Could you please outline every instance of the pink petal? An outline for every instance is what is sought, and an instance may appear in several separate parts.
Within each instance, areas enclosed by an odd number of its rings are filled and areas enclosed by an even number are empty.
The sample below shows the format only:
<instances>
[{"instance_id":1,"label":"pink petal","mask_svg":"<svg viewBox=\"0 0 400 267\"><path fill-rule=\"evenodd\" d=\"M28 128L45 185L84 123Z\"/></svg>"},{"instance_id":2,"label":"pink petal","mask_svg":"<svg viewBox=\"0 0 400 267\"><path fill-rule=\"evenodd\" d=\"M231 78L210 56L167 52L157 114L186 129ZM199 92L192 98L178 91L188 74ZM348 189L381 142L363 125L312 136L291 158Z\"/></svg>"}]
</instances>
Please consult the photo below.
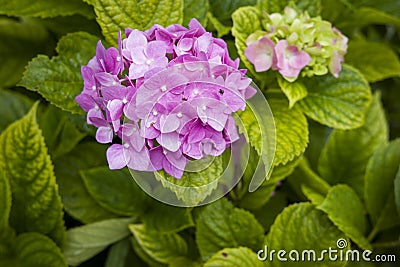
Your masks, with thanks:
<instances>
[{"instance_id":1,"label":"pink petal","mask_svg":"<svg viewBox=\"0 0 400 267\"><path fill-rule=\"evenodd\" d=\"M113 130L108 126L104 127L104 126L100 127L99 127L96 132L96 140L100 143L104 144L112 142L113 136Z\"/></svg>"},{"instance_id":2,"label":"pink petal","mask_svg":"<svg viewBox=\"0 0 400 267\"><path fill-rule=\"evenodd\" d=\"M125 158L123 150L125 150L124 149L123 145L117 144L112 144L107 150L106 155L109 166L109 167L111 170L116 169L121 169L127 165L127 162Z\"/></svg>"},{"instance_id":3,"label":"pink petal","mask_svg":"<svg viewBox=\"0 0 400 267\"><path fill-rule=\"evenodd\" d=\"M174 132L170 132L172 133L166 133L162 134L156 138L156 139L162 147L169 150L174 152L178 150L180 146L181 142L180 142L178 133Z\"/></svg>"}]
</instances>

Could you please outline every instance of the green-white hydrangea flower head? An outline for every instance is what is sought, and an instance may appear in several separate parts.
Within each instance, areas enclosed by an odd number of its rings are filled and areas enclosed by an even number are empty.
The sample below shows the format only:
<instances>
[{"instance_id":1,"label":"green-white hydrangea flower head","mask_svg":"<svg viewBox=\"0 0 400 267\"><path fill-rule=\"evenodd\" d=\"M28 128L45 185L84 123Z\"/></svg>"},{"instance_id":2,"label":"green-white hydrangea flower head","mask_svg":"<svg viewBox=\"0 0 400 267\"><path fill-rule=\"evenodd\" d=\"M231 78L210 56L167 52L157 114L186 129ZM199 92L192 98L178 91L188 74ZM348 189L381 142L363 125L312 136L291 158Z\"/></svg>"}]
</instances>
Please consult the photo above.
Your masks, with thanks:
<instances>
[{"instance_id":1,"label":"green-white hydrangea flower head","mask_svg":"<svg viewBox=\"0 0 400 267\"><path fill-rule=\"evenodd\" d=\"M292 82L300 75L310 77L317 75L324 75L330 72L333 76L338 77L347 49L348 38L341 33L338 29L334 28L330 22L323 20L319 16L311 18L307 12L301 13L290 7L286 7L283 14L278 13L266 14L263 23L264 31L259 31L255 32L248 37L246 41L247 46L244 52L246 57L254 66L257 72L267 71L271 68L278 71L287 80Z\"/></svg>"}]
</instances>

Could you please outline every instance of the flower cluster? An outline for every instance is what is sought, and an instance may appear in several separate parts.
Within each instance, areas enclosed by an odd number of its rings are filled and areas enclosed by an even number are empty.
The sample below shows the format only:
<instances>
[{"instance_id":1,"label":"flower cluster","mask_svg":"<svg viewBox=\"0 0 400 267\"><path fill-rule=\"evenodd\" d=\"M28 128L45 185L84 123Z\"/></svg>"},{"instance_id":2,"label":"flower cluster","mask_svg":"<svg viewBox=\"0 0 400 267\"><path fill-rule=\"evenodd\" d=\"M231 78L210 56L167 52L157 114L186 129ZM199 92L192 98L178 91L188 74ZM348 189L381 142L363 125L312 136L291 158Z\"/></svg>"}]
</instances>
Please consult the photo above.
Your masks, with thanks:
<instances>
[{"instance_id":1,"label":"flower cluster","mask_svg":"<svg viewBox=\"0 0 400 267\"><path fill-rule=\"evenodd\" d=\"M106 153L110 169L118 169L127 166L132 169L140 171L154 171L162 169L176 178L180 178L189 160L200 159L208 155L217 156L239 138L232 112L245 109L247 99L256 93L255 89L250 86L251 79L244 77L245 71L238 69L239 59L233 61L229 56L226 43L221 39L213 38L211 34L204 29L197 20L193 19L189 24L189 29L179 25L172 25L166 28L156 25L144 32L134 29L125 29L126 38L122 40L119 35L118 48L111 47L106 49L99 40L96 50L96 55L81 70L84 81L83 92L76 97L76 101L87 113L87 123L97 127L96 140L101 143L112 143Z\"/></svg>"},{"instance_id":2,"label":"flower cluster","mask_svg":"<svg viewBox=\"0 0 400 267\"><path fill-rule=\"evenodd\" d=\"M277 13L267 14L263 24L265 31L258 31L250 35L246 41L247 47L245 50L245 55L254 66L257 72L265 71L269 69L278 70L283 77L289 81L295 81L301 72L303 76L324 75L330 71L336 78L341 70L341 64L344 60L344 55L346 54L348 38L341 34L341 32L332 26L330 22L323 20L319 17L312 18L306 13L298 13L290 7L286 7L283 14Z\"/></svg>"}]
</instances>

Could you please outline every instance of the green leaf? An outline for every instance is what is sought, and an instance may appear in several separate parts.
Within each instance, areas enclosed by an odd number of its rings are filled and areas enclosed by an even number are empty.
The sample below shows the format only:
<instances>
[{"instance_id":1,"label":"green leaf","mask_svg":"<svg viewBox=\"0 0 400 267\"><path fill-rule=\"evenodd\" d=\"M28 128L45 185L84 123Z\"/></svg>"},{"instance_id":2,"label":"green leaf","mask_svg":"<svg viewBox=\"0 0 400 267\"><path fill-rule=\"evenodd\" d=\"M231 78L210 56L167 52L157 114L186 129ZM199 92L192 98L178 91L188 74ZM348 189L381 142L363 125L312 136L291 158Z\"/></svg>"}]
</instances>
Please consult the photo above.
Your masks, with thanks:
<instances>
[{"instance_id":1,"label":"green leaf","mask_svg":"<svg viewBox=\"0 0 400 267\"><path fill-rule=\"evenodd\" d=\"M82 91L83 85L83 81L80 72L81 66L87 64L90 58L94 56L96 45L98 38L89 34L82 32L78 32L69 34L61 38L56 49L59 55L54 57L50 60L47 56L39 55L30 62L19 85L23 86L30 90L35 91L39 93L50 102L60 108L75 113L82 113L83 111L75 101L75 97Z\"/></svg>"},{"instance_id":2,"label":"green leaf","mask_svg":"<svg viewBox=\"0 0 400 267\"><path fill-rule=\"evenodd\" d=\"M302 154L306 149L308 142L308 125L307 120L301 110L297 105L289 109L287 100L282 97L280 98L275 97L273 98L269 98L269 103L274 117L276 130L276 148L274 161L274 165L285 164Z\"/></svg>"},{"instance_id":3,"label":"green leaf","mask_svg":"<svg viewBox=\"0 0 400 267\"><path fill-rule=\"evenodd\" d=\"M235 38L235 44L239 55L241 60L244 64L258 79L262 80L263 74L255 72L253 64L249 62L244 54L244 50L247 48L246 41L247 37L258 30L261 30L260 12L257 8L253 7L241 7L235 11L232 15L233 25L232 30L232 34Z\"/></svg>"},{"instance_id":4,"label":"green leaf","mask_svg":"<svg viewBox=\"0 0 400 267\"><path fill-rule=\"evenodd\" d=\"M104 267L125 267L126 257L127 259L128 254L131 249L131 245L129 240L130 239L126 238L124 239L119 241L111 246L108 254L107 257Z\"/></svg>"},{"instance_id":5,"label":"green leaf","mask_svg":"<svg viewBox=\"0 0 400 267\"><path fill-rule=\"evenodd\" d=\"M207 23L207 13L209 9L209 1L207 0L184 0L183 17L183 25L188 25L190 21L192 18L196 18L201 24L205 26Z\"/></svg>"},{"instance_id":6,"label":"green leaf","mask_svg":"<svg viewBox=\"0 0 400 267\"><path fill-rule=\"evenodd\" d=\"M35 267L39 266L44 267L52 267L56 266L59 267L68 266L66 261L61 251L53 241L47 237L41 234L37 233L23 233L17 237L15 244L13 248L15 257L15 265L23 267Z\"/></svg>"},{"instance_id":7,"label":"green leaf","mask_svg":"<svg viewBox=\"0 0 400 267\"><path fill-rule=\"evenodd\" d=\"M131 236L131 238L130 238L133 249L136 255L138 255L142 261L146 263L145 266L156 267L167 267L167 265L157 261L147 254L145 251L134 237L135 236Z\"/></svg>"},{"instance_id":8,"label":"green leaf","mask_svg":"<svg viewBox=\"0 0 400 267\"><path fill-rule=\"evenodd\" d=\"M254 211L255 210L261 208L264 204L268 202L277 186L279 182L289 176L294 170L299 162L297 159L296 159L284 165L275 166L272 171L270 178L265 180L257 190L253 192L248 192L246 185L241 187L245 190L244 196L240 197L239 201L237 205L243 208ZM255 153L250 151L249 165L251 166L253 162L257 162L259 160L253 160L252 157ZM246 177L244 176L242 181L246 181L246 179L251 179L255 168L251 168L250 173L250 177ZM246 168L245 175L246 175L247 170Z\"/></svg>"},{"instance_id":9,"label":"green leaf","mask_svg":"<svg viewBox=\"0 0 400 267\"><path fill-rule=\"evenodd\" d=\"M151 28L155 24L166 26L173 24L182 24L183 20L183 12L184 0L147 0L129 1L129 2L121 0L94 0L93 3L97 17L97 21L101 27L107 42L113 45L117 45L118 32L121 31L123 32L125 28L131 28L141 30L146 30Z\"/></svg>"},{"instance_id":10,"label":"green leaf","mask_svg":"<svg viewBox=\"0 0 400 267\"><path fill-rule=\"evenodd\" d=\"M199 216L196 221L196 242L203 260L206 260L223 248L245 246L255 250L259 249L261 246L264 231L262 227L251 213L242 209L235 208L230 202L223 198L206 206Z\"/></svg>"},{"instance_id":11,"label":"green leaf","mask_svg":"<svg viewBox=\"0 0 400 267\"><path fill-rule=\"evenodd\" d=\"M132 218L122 218L120 219L114 219L106 220L70 229L67 232L67 240L63 252L69 265L76 266L95 255L110 245L130 235L128 225L136 220Z\"/></svg>"},{"instance_id":12,"label":"green leaf","mask_svg":"<svg viewBox=\"0 0 400 267\"><path fill-rule=\"evenodd\" d=\"M304 154L307 158L311 166L314 170L317 170L318 162L321 153L329 137L333 130L333 129L326 126L320 124L312 120L309 120L309 140L310 140L307 148Z\"/></svg>"},{"instance_id":13,"label":"green leaf","mask_svg":"<svg viewBox=\"0 0 400 267\"><path fill-rule=\"evenodd\" d=\"M2 170L0 168L0 233L8 227L9 223L9 218L11 207L12 198L11 197L11 191L8 179L4 175Z\"/></svg>"},{"instance_id":14,"label":"green leaf","mask_svg":"<svg viewBox=\"0 0 400 267\"><path fill-rule=\"evenodd\" d=\"M33 101L24 95L12 91L0 89L0 112L2 115L0 118L0 133L10 124L16 120L20 119L24 115L28 112L33 103Z\"/></svg>"},{"instance_id":15,"label":"green leaf","mask_svg":"<svg viewBox=\"0 0 400 267\"><path fill-rule=\"evenodd\" d=\"M105 153L106 147L97 143L87 142L78 145L69 153L60 157L54 162L57 181L60 187L60 192L63 202L65 210L73 217L85 223L90 223L101 220L117 217L117 215L103 208L91 197L82 180L79 171L99 166L104 166L106 163Z\"/></svg>"},{"instance_id":16,"label":"green leaf","mask_svg":"<svg viewBox=\"0 0 400 267\"><path fill-rule=\"evenodd\" d=\"M168 263L172 260L178 257L186 255L188 250L187 243L181 236L176 233L161 233L154 231L148 230L144 225L140 224L129 225L129 228L142 248L150 257L159 262L164 263Z\"/></svg>"},{"instance_id":17,"label":"green leaf","mask_svg":"<svg viewBox=\"0 0 400 267\"><path fill-rule=\"evenodd\" d=\"M364 175L368 161L377 147L381 146L387 143L388 137L388 128L382 106L380 102L380 95L376 94L366 116L366 122L362 127L351 130L334 130L330 136L326 144L321 153L318 166L319 172L323 178L331 184L341 183L345 183L351 186L363 200L364 190Z\"/></svg>"},{"instance_id":18,"label":"green leaf","mask_svg":"<svg viewBox=\"0 0 400 267\"><path fill-rule=\"evenodd\" d=\"M320 258L322 249L326 251L328 247L337 248L336 243L338 239L343 238L343 234L328 218L323 212L318 210L311 203L298 203L288 207L277 217L268 234L265 241L269 252L273 249L274 251L284 250L288 253L289 251L294 250L298 251L301 259L302 255L302 251L309 251L311 248L315 253L304 254L306 258L311 257ZM328 261L327 253L324 254L325 261L318 261L318 266L343 266L345 263L338 261ZM290 266L315 266L315 261L309 260L307 262L301 261L290 262ZM275 254L273 267L287 266L289 262L281 261L277 261ZM267 258L269 262L271 260L268 253ZM289 255L284 256L290 261ZM345 249L342 250L345 254Z\"/></svg>"},{"instance_id":19,"label":"green leaf","mask_svg":"<svg viewBox=\"0 0 400 267\"><path fill-rule=\"evenodd\" d=\"M10 187L9 180L5 177L3 173L0 168L0 264L2 258L7 257L12 253L11 248L15 238L15 232L9 225L9 218L11 209L12 199L11 189Z\"/></svg>"},{"instance_id":20,"label":"green leaf","mask_svg":"<svg viewBox=\"0 0 400 267\"><path fill-rule=\"evenodd\" d=\"M14 0L12 1L0 0L0 14L11 16L43 17L42 18L48 17L65 16L69 15L78 14L85 16L89 18L93 18L94 16L92 8L88 5L79 0L36 0L34 4L28 0Z\"/></svg>"},{"instance_id":21,"label":"green leaf","mask_svg":"<svg viewBox=\"0 0 400 267\"><path fill-rule=\"evenodd\" d=\"M209 13L208 11L207 16L209 22L217 32L217 37L219 37L219 38L226 35L230 33L231 29L231 27L230 26L226 26L224 25L215 17L213 15L210 11Z\"/></svg>"},{"instance_id":22,"label":"green leaf","mask_svg":"<svg viewBox=\"0 0 400 267\"><path fill-rule=\"evenodd\" d=\"M270 13L283 13L285 7L289 5L290 6L294 7L300 11L307 11L310 16L314 17L319 15L322 9L321 0L296 0L298 1L287 0L281 1L283 0L259 0L259 6L263 7L264 9L267 8L266 10Z\"/></svg>"},{"instance_id":23,"label":"green leaf","mask_svg":"<svg viewBox=\"0 0 400 267\"><path fill-rule=\"evenodd\" d=\"M223 266L230 267L260 267L264 266L262 262L258 260L257 256L253 251L248 248L244 247L239 247L237 248L227 248L220 251L213 255L204 265L204 267L225 267Z\"/></svg>"},{"instance_id":24,"label":"green leaf","mask_svg":"<svg viewBox=\"0 0 400 267\"><path fill-rule=\"evenodd\" d=\"M351 239L361 248L365 250L372 250L372 246L364 236L366 232L367 222L365 210L363 204L360 199L354 191L346 185L336 185L330 189L325 199L317 208L318 209L326 213L331 221L344 233Z\"/></svg>"},{"instance_id":25,"label":"green leaf","mask_svg":"<svg viewBox=\"0 0 400 267\"><path fill-rule=\"evenodd\" d=\"M356 28L360 28L370 24L387 25L385 24L393 25L400 28L400 18L391 15L378 10L374 8L363 6L365 7L360 7L352 10L351 14L347 14L346 19L338 20L337 27L341 29L343 28L347 33Z\"/></svg>"},{"instance_id":26,"label":"green leaf","mask_svg":"<svg viewBox=\"0 0 400 267\"><path fill-rule=\"evenodd\" d=\"M175 194L177 198L183 201L186 205L190 206L194 206L201 202L209 196L213 190L217 188L218 184L218 178L220 178L223 172L223 169L221 156L219 156L214 158L213 162L206 168L198 172L184 172L183 176L179 180L171 176L164 171L155 172L157 178L162 184L166 188L170 189Z\"/></svg>"},{"instance_id":27,"label":"green leaf","mask_svg":"<svg viewBox=\"0 0 400 267\"><path fill-rule=\"evenodd\" d=\"M394 202L393 196L389 196L394 194L393 187L394 180L400 165L400 139L396 139L388 144L377 148L375 152L368 163L365 175L365 203L373 223L376 224L380 216L382 216L382 211L389 201ZM395 224L399 223L399 218L395 209L395 205L393 205L393 218L398 218L394 222Z\"/></svg>"},{"instance_id":28,"label":"green leaf","mask_svg":"<svg viewBox=\"0 0 400 267\"><path fill-rule=\"evenodd\" d=\"M80 132L71 121L68 115L68 113L61 110L52 105L49 105L41 116L39 116L39 125L42 131L46 144L51 155L53 160L60 156L69 152L87 135Z\"/></svg>"},{"instance_id":29,"label":"green leaf","mask_svg":"<svg viewBox=\"0 0 400 267\"><path fill-rule=\"evenodd\" d=\"M108 166L104 166L80 171L81 176L89 193L99 205L113 213L121 215L130 216L139 215L144 211L145 207L144 203L146 195L137 184L131 176L129 172L126 168L121 170L110 170Z\"/></svg>"},{"instance_id":30,"label":"green leaf","mask_svg":"<svg viewBox=\"0 0 400 267\"><path fill-rule=\"evenodd\" d=\"M395 200L397 208L398 214L400 217L400 167L399 169L396 176L394 183L394 188Z\"/></svg>"},{"instance_id":31,"label":"green leaf","mask_svg":"<svg viewBox=\"0 0 400 267\"><path fill-rule=\"evenodd\" d=\"M317 175L311 168L306 158L302 158L300 162L297 167L288 179L288 181L291 186L299 195L304 194L313 204L317 205L323 202L330 188L329 184Z\"/></svg>"},{"instance_id":32,"label":"green leaf","mask_svg":"<svg viewBox=\"0 0 400 267\"><path fill-rule=\"evenodd\" d=\"M4 175L9 179L13 195L13 201L10 219L10 224L18 232L38 232L49 236L59 245L63 245L65 238L65 232L61 199L58 193L58 188L53 170L53 166L45 145L44 139L38 126L36 119L37 102L32 108L26 116L10 125L0 136L0 168L4 170Z\"/></svg>"},{"instance_id":33,"label":"green leaf","mask_svg":"<svg viewBox=\"0 0 400 267\"><path fill-rule=\"evenodd\" d=\"M299 102L301 108L306 114L306 115L322 124L326 125L333 128L346 129L351 129L361 126L364 122L366 112L370 103L371 97L370 87L364 77L356 69L344 64L342 70L337 78L329 74L322 76L304 79L304 84L308 91L308 96Z\"/></svg>"},{"instance_id":34,"label":"green leaf","mask_svg":"<svg viewBox=\"0 0 400 267\"><path fill-rule=\"evenodd\" d=\"M301 81L289 82L284 79L280 76L278 76L278 81L279 85L283 92L285 94L289 101L289 108L292 108L296 102L306 97L307 95L307 90L303 83Z\"/></svg>"},{"instance_id":35,"label":"green leaf","mask_svg":"<svg viewBox=\"0 0 400 267\"><path fill-rule=\"evenodd\" d=\"M346 62L349 64L354 66L359 69L361 73L363 73L366 79L370 82L374 82L393 77L400 77L400 62L398 57L396 53L389 47L383 43L372 42L362 41L351 41L349 43L348 50L346 56Z\"/></svg>"},{"instance_id":36,"label":"green leaf","mask_svg":"<svg viewBox=\"0 0 400 267\"><path fill-rule=\"evenodd\" d=\"M223 25L230 26L232 25L231 18L232 13L240 7L249 6L255 5L257 1L255 0L226 0L222 1L216 0L209 0L210 2L210 9L215 17L220 21Z\"/></svg>"},{"instance_id":37,"label":"green leaf","mask_svg":"<svg viewBox=\"0 0 400 267\"><path fill-rule=\"evenodd\" d=\"M9 87L15 86L15 85L21 78L27 64L37 53L44 53L52 50L52 41L49 40L49 34L45 27L39 23L28 19L21 19L17 20L5 17L0 17L0 60L2 63L0 66L0 86Z\"/></svg>"},{"instance_id":38,"label":"green leaf","mask_svg":"<svg viewBox=\"0 0 400 267\"><path fill-rule=\"evenodd\" d=\"M158 201L153 200L150 206L146 209L146 213L142 217L143 224L145 225L146 229L163 233L177 232L192 226L194 226L194 224L191 213L191 209L187 208L171 206Z\"/></svg>"}]
</instances>

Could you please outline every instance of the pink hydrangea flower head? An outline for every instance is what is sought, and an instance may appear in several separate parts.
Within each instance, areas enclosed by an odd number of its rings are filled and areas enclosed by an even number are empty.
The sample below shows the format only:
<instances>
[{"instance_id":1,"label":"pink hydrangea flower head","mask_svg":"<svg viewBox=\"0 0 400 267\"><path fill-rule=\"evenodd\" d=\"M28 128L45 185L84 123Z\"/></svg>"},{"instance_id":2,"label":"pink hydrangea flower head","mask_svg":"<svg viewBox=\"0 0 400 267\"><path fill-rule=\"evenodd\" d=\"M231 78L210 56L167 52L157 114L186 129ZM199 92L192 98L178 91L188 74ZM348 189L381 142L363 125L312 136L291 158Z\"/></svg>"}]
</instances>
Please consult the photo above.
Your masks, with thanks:
<instances>
[{"instance_id":1,"label":"pink hydrangea flower head","mask_svg":"<svg viewBox=\"0 0 400 267\"><path fill-rule=\"evenodd\" d=\"M99 42L96 49L96 55L81 70L84 83L82 92L76 97L76 101L87 113L87 122L97 128L96 139L99 143L110 144L106 154L110 169L118 169L126 167L139 171L157 171L161 169L176 178L182 178L186 165L190 160L201 159L209 155L214 156L221 155L231 144L240 138L232 114L246 108L246 100L255 94L255 90L251 85L251 80L243 75L247 72L238 69L239 61L230 59L226 43L221 39L215 38L201 26L199 22L193 19L189 24L189 29L179 25L172 25L165 28L156 24L150 29L143 32L136 29L125 29L125 40L119 35L118 48L106 48Z\"/></svg>"}]
</instances>

